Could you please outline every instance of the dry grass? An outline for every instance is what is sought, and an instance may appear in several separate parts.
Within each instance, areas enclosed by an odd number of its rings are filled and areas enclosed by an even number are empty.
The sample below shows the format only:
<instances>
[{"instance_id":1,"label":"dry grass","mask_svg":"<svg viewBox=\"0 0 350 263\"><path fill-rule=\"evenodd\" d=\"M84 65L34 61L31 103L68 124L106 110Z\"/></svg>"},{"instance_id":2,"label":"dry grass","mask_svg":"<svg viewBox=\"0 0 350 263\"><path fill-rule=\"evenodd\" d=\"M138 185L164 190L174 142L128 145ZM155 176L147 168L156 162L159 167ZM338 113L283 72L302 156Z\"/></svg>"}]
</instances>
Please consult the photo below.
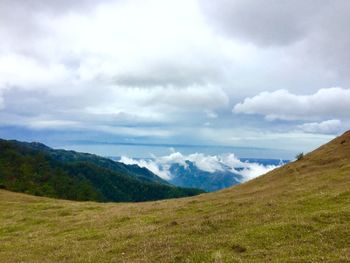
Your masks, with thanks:
<instances>
[{"instance_id":1,"label":"dry grass","mask_svg":"<svg viewBox=\"0 0 350 263\"><path fill-rule=\"evenodd\" d=\"M350 262L350 132L306 156L301 160L287 165L245 184L222 191L189 198L134 204L101 204L89 202L75 202L36 197L0 190L0 262L267 262Z\"/></svg>"}]
</instances>

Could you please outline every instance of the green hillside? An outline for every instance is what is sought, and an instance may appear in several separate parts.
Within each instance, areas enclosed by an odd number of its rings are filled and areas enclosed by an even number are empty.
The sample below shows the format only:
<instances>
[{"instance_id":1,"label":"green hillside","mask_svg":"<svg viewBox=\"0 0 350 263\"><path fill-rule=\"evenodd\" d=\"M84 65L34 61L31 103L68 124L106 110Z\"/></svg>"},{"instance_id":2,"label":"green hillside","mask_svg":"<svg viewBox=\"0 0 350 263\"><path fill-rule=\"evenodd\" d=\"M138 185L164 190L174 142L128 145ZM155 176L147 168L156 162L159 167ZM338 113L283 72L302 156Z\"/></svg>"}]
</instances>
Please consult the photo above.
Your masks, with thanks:
<instances>
[{"instance_id":1,"label":"green hillside","mask_svg":"<svg viewBox=\"0 0 350 263\"><path fill-rule=\"evenodd\" d=\"M100 201L104 202L111 201L144 201L191 196L204 192L200 190L175 187L170 185L146 169L135 166L129 166L104 158L89 154L79 153L72 151L54 150L42 144L36 143L26 143L15 141L0 140L0 186L8 190L42 196L73 200L81 200Z\"/></svg>"},{"instance_id":2,"label":"green hillside","mask_svg":"<svg viewBox=\"0 0 350 263\"><path fill-rule=\"evenodd\" d=\"M65 201L14 193L4 190L0 190L0 261L5 262L350 262L350 131L324 146L305 156L300 160L286 165L254 180L219 192L206 194L188 198L141 203L104 204L91 202L81 202Z\"/></svg>"}]
</instances>

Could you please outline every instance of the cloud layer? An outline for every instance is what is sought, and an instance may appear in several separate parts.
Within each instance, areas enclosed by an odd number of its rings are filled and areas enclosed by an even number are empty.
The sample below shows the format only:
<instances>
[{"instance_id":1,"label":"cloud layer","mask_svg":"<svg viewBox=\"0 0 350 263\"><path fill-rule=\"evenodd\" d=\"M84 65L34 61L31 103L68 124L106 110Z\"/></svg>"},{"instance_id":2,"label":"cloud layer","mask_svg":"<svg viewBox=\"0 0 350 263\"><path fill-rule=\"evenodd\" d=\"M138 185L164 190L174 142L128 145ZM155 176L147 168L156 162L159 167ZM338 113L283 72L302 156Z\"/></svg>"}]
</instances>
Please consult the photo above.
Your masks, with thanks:
<instances>
[{"instance_id":1,"label":"cloud layer","mask_svg":"<svg viewBox=\"0 0 350 263\"><path fill-rule=\"evenodd\" d=\"M328 1L268 1L264 2L249 0L181 0L177 1L147 0L84 0L79 2L46 0L5 0L0 2L0 115L0 127L10 126L17 130L80 131L83 136L89 132L95 133L94 137L112 140L147 140L171 142L213 144L231 144L259 137L254 143L258 146L266 146L262 136L289 137L297 145L299 140L291 135L289 131L297 131L299 137L308 138L310 131L329 134L327 139L350 126L348 115L349 107L350 63L349 2L344 0ZM274 120L273 125L265 119ZM323 128L328 125L337 128Z\"/></svg>"},{"instance_id":2,"label":"cloud layer","mask_svg":"<svg viewBox=\"0 0 350 263\"><path fill-rule=\"evenodd\" d=\"M176 164L180 165L187 169L188 166L187 161L191 162L199 169L208 173L225 172L234 174L238 174L242 176L242 181L246 181L268 172L278 167L274 165L264 165L253 162L241 162L233 153L218 155L206 155L201 153L197 153L186 155L184 155L179 152L174 152L167 156L157 157L150 159L135 159L124 156L119 161L128 164L135 164L148 169L165 180L171 180L175 175L170 172L171 165Z\"/></svg>"},{"instance_id":3,"label":"cloud layer","mask_svg":"<svg viewBox=\"0 0 350 263\"><path fill-rule=\"evenodd\" d=\"M324 63L332 68L341 74L349 72L350 66L349 54L346 50L350 43L350 34L346 33L350 20L348 14L350 10L350 3L345 0L341 0L329 1L325 0L317 1L312 0L310 1L296 0L292 1L284 0L279 1L269 0L264 1L244 0L220 0L215 2L208 0L202 0L204 9L213 23L218 29L235 38L239 38L258 46L278 48L289 48L292 53L296 55L304 55L303 60Z\"/></svg>"}]
</instances>

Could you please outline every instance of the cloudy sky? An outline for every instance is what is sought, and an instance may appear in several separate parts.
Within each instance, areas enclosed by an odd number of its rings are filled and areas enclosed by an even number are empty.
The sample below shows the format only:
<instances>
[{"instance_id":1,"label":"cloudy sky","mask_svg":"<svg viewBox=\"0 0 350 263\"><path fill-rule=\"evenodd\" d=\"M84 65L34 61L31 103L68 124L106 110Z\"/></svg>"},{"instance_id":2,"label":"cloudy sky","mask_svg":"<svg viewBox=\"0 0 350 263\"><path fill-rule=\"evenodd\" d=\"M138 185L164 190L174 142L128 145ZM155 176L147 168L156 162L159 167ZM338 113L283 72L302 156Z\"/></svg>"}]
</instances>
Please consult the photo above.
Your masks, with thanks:
<instances>
[{"instance_id":1,"label":"cloudy sky","mask_svg":"<svg viewBox=\"0 0 350 263\"><path fill-rule=\"evenodd\" d=\"M215 145L270 148L294 151L307 151L327 141L350 127L350 0L215 0L102 0L62 1L50 0L0 0L0 137L9 139L38 140L53 145L78 144L84 142L168 144Z\"/></svg>"}]
</instances>

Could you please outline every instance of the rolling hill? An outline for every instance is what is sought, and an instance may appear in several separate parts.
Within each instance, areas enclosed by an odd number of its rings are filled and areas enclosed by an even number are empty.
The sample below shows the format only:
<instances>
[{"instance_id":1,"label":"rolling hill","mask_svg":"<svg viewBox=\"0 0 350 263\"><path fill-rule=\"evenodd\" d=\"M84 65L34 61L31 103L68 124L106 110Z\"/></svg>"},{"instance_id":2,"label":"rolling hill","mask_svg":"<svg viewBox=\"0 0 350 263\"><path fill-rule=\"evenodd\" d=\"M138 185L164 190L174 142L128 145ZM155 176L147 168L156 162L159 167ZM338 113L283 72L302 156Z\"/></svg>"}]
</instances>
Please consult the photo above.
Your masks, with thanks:
<instances>
[{"instance_id":1,"label":"rolling hill","mask_svg":"<svg viewBox=\"0 0 350 263\"><path fill-rule=\"evenodd\" d=\"M300 159L248 182L222 191L187 198L140 203L105 204L90 202L78 202L58 200L15 193L4 190L0 190L0 261L5 262L350 262L350 131L328 143Z\"/></svg>"},{"instance_id":2,"label":"rolling hill","mask_svg":"<svg viewBox=\"0 0 350 263\"><path fill-rule=\"evenodd\" d=\"M106 202L111 201L143 201L156 200L196 195L204 191L195 189L175 187L163 180L146 169L133 165L127 165L94 155L62 150L55 150L39 143L29 143L13 141L0 140L0 185L4 188L13 191L27 193L35 195L74 200L87 201L85 200Z\"/></svg>"}]
</instances>

